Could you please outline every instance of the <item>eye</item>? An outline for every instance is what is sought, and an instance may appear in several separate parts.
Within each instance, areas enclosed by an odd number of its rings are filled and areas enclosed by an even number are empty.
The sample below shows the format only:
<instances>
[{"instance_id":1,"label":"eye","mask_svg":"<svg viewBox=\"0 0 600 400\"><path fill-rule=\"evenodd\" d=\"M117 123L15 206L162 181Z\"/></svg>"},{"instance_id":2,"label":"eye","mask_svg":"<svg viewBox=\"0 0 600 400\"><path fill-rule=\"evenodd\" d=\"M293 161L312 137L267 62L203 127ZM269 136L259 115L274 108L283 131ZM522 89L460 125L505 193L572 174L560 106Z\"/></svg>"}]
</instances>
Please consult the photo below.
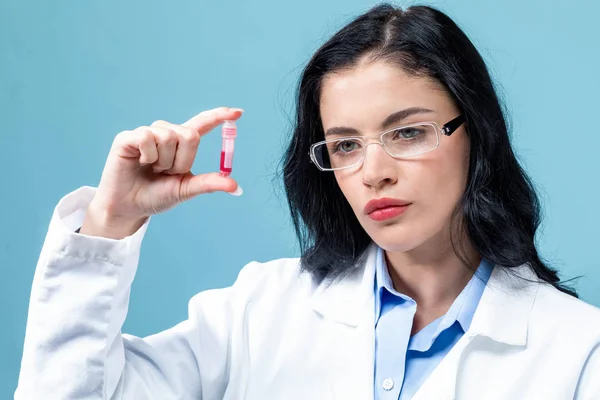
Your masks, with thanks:
<instances>
[{"instance_id":1,"label":"eye","mask_svg":"<svg viewBox=\"0 0 600 400\"><path fill-rule=\"evenodd\" d=\"M343 141L336 142L336 143L333 150L334 153L349 153L356 150L360 148L360 144L358 142L350 140L341 140Z\"/></svg>"},{"instance_id":2,"label":"eye","mask_svg":"<svg viewBox=\"0 0 600 400\"><path fill-rule=\"evenodd\" d=\"M423 129L417 126L415 127L411 127L401 128L393 132L393 139L412 139L424 133Z\"/></svg>"}]
</instances>

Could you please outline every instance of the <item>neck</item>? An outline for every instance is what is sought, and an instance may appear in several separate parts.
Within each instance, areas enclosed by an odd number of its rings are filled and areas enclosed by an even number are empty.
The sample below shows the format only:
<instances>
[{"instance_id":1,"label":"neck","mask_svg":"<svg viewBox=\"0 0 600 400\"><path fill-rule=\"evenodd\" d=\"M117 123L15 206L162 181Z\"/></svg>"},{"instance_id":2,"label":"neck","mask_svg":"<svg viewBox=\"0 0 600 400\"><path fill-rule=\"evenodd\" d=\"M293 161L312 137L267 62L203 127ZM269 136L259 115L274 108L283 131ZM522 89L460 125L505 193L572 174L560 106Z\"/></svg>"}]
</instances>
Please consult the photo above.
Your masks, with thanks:
<instances>
[{"instance_id":1,"label":"neck","mask_svg":"<svg viewBox=\"0 0 600 400\"><path fill-rule=\"evenodd\" d=\"M431 240L430 242L408 252L385 252L389 273L396 290L409 296L417 302L417 312L413 329L414 333L432 321L445 314L473 275L481 259L480 255L470 246L465 246L467 259L472 261L467 267L458 257L453 250L449 241Z\"/></svg>"}]
</instances>

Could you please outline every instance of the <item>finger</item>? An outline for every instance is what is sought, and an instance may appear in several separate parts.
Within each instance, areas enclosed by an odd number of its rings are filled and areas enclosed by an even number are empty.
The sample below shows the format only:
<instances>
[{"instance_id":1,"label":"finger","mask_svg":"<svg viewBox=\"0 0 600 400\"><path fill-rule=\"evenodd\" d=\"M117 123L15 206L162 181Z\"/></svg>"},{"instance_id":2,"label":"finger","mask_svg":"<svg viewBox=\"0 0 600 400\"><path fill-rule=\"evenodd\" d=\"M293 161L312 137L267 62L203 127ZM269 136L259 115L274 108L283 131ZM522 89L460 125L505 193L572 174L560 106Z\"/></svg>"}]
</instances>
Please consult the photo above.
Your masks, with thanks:
<instances>
[{"instance_id":1,"label":"finger","mask_svg":"<svg viewBox=\"0 0 600 400\"><path fill-rule=\"evenodd\" d=\"M172 130L167 128L157 127L149 127L154 136L158 153L158 158L153 167L153 172L159 173L170 169L173 165L178 142L177 134Z\"/></svg>"},{"instance_id":2,"label":"finger","mask_svg":"<svg viewBox=\"0 0 600 400\"><path fill-rule=\"evenodd\" d=\"M172 130L177 134L178 140L173 165L170 169L163 171L164 173L171 174L184 174L190 171L196 156L198 147L200 142L200 135L192 128L174 124L164 121L157 121L151 125L154 127L160 127Z\"/></svg>"},{"instance_id":3,"label":"finger","mask_svg":"<svg viewBox=\"0 0 600 400\"><path fill-rule=\"evenodd\" d=\"M243 109L236 108L220 107L208 111L204 111L182 124L184 126L190 127L196 131L202 136L206 134L219 125L228 120L236 120L240 118L243 112Z\"/></svg>"},{"instance_id":4,"label":"finger","mask_svg":"<svg viewBox=\"0 0 600 400\"><path fill-rule=\"evenodd\" d=\"M190 173L189 177L182 186L181 190L182 196L186 200L199 195L219 191L229 192L233 194L237 191L238 195L241 194L241 189L235 180L229 177L224 177L217 173L206 173L208 174L192 175Z\"/></svg>"},{"instance_id":5,"label":"finger","mask_svg":"<svg viewBox=\"0 0 600 400\"><path fill-rule=\"evenodd\" d=\"M140 154L139 157L139 161L140 165L147 165L155 163L158 159L158 155L157 144L155 140L155 137L151 130L147 127L140 127L133 132L132 139L135 144L138 148Z\"/></svg>"}]
</instances>

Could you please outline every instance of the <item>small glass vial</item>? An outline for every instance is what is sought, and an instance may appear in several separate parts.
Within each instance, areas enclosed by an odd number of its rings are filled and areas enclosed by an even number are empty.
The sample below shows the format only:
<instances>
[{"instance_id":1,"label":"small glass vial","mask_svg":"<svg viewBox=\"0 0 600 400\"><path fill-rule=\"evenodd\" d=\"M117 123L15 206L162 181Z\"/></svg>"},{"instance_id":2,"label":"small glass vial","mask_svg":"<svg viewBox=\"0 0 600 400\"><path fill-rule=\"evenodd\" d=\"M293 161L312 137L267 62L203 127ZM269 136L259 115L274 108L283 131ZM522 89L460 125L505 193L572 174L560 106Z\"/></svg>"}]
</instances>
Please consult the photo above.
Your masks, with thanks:
<instances>
[{"instance_id":1,"label":"small glass vial","mask_svg":"<svg viewBox=\"0 0 600 400\"><path fill-rule=\"evenodd\" d=\"M234 121L225 121L222 127L222 144L220 164L220 174L223 176L230 176L232 170L232 166L234 153L234 146L235 140L237 133L237 127Z\"/></svg>"}]
</instances>

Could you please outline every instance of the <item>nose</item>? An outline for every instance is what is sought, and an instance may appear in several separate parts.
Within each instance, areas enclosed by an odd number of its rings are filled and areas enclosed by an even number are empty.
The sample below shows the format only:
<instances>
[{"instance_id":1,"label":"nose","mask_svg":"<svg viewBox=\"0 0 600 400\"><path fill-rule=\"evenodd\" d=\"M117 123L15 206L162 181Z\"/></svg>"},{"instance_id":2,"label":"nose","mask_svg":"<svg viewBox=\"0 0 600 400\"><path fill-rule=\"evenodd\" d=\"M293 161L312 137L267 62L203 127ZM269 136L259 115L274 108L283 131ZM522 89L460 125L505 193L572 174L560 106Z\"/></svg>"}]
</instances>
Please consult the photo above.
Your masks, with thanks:
<instances>
[{"instance_id":1,"label":"nose","mask_svg":"<svg viewBox=\"0 0 600 400\"><path fill-rule=\"evenodd\" d=\"M376 190L380 190L387 185L395 184L398 179L398 162L387 153L383 148L380 143L369 143L364 149L364 158L362 168L362 176L363 184L368 187Z\"/></svg>"}]
</instances>

